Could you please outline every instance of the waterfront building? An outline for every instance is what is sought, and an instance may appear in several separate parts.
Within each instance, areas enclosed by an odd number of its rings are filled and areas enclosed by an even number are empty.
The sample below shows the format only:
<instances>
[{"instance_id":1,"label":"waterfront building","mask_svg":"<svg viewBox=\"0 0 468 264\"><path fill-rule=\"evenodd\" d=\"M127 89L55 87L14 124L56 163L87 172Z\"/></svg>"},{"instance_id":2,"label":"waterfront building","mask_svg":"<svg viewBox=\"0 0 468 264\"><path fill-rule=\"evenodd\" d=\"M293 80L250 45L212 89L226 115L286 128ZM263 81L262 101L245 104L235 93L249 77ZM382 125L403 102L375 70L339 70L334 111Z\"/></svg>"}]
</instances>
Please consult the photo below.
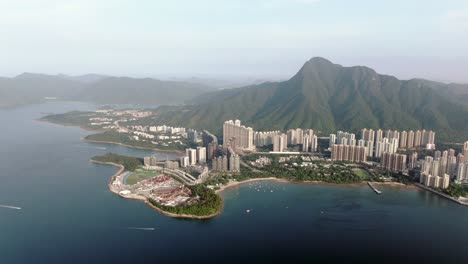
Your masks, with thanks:
<instances>
[{"instance_id":1,"label":"waterfront building","mask_svg":"<svg viewBox=\"0 0 468 264\"><path fill-rule=\"evenodd\" d=\"M467 170L468 166L467 165L466 167L464 163L460 163L458 166L456 176L456 181L459 182L460 182L468 178L467 175L466 168Z\"/></svg>"},{"instance_id":2,"label":"waterfront building","mask_svg":"<svg viewBox=\"0 0 468 264\"><path fill-rule=\"evenodd\" d=\"M449 156L448 159L447 169L447 173L451 178L456 175L457 166L456 157L454 156Z\"/></svg>"},{"instance_id":3,"label":"waterfront building","mask_svg":"<svg viewBox=\"0 0 468 264\"><path fill-rule=\"evenodd\" d=\"M427 156L426 155L422 170L421 172L424 174L430 174L431 169L433 160L434 160L433 157Z\"/></svg>"},{"instance_id":4,"label":"waterfront building","mask_svg":"<svg viewBox=\"0 0 468 264\"><path fill-rule=\"evenodd\" d=\"M230 145L235 149L244 150L254 150L253 137L253 129L250 127L246 127L242 125L240 120L230 120L224 122L223 127L223 134L224 146L226 147Z\"/></svg>"},{"instance_id":5,"label":"waterfront building","mask_svg":"<svg viewBox=\"0 0 468 264\"><path fill-rule=\"evenodd\" d=\"M418 158L418 154L417 152L413 152L409 158L408 167L408 169L412 169L416 168Z\"/></svg>"}]
</instances>

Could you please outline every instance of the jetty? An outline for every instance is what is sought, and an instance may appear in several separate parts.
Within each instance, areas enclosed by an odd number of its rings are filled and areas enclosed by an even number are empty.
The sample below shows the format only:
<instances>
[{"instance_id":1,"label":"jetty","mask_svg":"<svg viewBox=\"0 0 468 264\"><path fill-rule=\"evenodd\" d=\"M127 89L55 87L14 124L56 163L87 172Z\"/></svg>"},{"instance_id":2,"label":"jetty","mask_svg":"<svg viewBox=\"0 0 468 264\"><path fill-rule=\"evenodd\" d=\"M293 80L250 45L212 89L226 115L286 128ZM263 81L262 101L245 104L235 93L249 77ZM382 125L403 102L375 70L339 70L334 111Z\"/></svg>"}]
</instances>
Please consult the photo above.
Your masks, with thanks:
<instances>
[{"instance_id":1,"label":"jetty","mask_svg":"<svg viewBox=\"0 0 468 264\"><path fill-rule=\"evenodd\" d=\"M369 186L375 193L379 195L383 193L379 190L373 185L372 184L371 182L367 182Z\"/></svg>"}]
</instances>

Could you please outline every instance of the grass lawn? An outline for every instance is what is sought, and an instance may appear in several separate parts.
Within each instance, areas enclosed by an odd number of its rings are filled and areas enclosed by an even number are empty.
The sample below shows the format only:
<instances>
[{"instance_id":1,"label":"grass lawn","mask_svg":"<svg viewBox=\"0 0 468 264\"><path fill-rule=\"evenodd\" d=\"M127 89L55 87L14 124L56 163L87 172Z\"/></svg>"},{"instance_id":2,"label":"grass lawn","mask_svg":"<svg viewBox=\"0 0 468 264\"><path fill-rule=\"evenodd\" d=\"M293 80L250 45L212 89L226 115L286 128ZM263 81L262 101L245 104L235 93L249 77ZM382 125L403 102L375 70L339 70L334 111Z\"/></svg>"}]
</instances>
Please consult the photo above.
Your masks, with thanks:
<instances>
[{"instance_id":1,"label":"grass lawn","mask_svg":"<svg viewBox=\"0 0 468 264\"><path fill-rule=\"evenodd\" d=\"M126 184L128 185L132 185L137 183L145 179L147 179L158 175L161 173L158 171L150 171L139 169L135 170L131 175L130 174L126 180Z\"/></svg>"},{"instance_id":2,"label":"grass lawn","mask_svg":"<svg viewBox=\"0 0 468 264\"><path fill-rule=\"evenodd\" d=\"M353 172L363 180L367 180L370 179L370 174L369 176L368 172L364 171L365 170L355 168L354 170L353 168Z\"/></svg>"}]
</instances>

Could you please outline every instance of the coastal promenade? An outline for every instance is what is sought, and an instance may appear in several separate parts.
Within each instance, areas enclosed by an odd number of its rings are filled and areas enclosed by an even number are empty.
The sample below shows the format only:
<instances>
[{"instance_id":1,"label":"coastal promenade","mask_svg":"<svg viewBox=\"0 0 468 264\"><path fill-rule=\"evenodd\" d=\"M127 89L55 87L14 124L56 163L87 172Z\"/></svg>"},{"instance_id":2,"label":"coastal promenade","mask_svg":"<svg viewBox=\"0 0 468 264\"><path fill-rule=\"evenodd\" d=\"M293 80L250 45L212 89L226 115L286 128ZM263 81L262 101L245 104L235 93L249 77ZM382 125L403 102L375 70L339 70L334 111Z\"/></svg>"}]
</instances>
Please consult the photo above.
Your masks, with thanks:
<instances>
[{"instance_id":1,"label":"coastal promenade","mask_svg":"<svg viewBox=\"0 0 468 264\"><path fill-rule=\"evenodd\" d=\"M428 187L419 183L415 183L416 186L427 191L429 191L433 193L437 194L445 198L462 205L467 206L468 206L468 201L457 199L448 195L431 188Z\"/></svg>"}]
</instances>

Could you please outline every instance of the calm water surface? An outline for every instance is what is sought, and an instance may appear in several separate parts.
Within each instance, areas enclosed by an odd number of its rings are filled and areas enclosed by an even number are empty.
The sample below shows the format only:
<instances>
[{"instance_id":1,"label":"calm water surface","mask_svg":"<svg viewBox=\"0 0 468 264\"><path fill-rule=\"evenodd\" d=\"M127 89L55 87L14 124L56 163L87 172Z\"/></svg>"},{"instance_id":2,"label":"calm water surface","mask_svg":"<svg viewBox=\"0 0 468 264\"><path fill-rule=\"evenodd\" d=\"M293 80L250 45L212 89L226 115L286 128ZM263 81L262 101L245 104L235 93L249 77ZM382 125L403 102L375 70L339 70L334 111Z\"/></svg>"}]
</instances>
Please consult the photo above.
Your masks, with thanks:
<instances>
[{"instance_id":1,"label":"calm water surface","mask_svg":"<svg viewBox=\"0 0 468 264\"><path fill-rule=\"evenodd\" d=\"M89 163L92 156L110 152L141 157L152 154L164 158L171 155L110 145L101 145L84 142L79 139L92 132L73 127L67 127L35 121L46 113L60 113L71 110L96 109L95 105L80 103L54 103L0 110L0 205L11 205L23 208L19 210L0 207L0 263L169 263L181 262L230 263L314 262L397 262L424 261L446 263L468 263L468 209L423 191L383 187L383 195L377 196L367 187L340 187L262 182L246 184L223 193L225 201L224 213L219 217L206 221L177 220L160 215L140 202L122 199L107 191L106 183L117 168ZM152 232L133 228L156 228Z\"/></svg>"}]
</instances>

